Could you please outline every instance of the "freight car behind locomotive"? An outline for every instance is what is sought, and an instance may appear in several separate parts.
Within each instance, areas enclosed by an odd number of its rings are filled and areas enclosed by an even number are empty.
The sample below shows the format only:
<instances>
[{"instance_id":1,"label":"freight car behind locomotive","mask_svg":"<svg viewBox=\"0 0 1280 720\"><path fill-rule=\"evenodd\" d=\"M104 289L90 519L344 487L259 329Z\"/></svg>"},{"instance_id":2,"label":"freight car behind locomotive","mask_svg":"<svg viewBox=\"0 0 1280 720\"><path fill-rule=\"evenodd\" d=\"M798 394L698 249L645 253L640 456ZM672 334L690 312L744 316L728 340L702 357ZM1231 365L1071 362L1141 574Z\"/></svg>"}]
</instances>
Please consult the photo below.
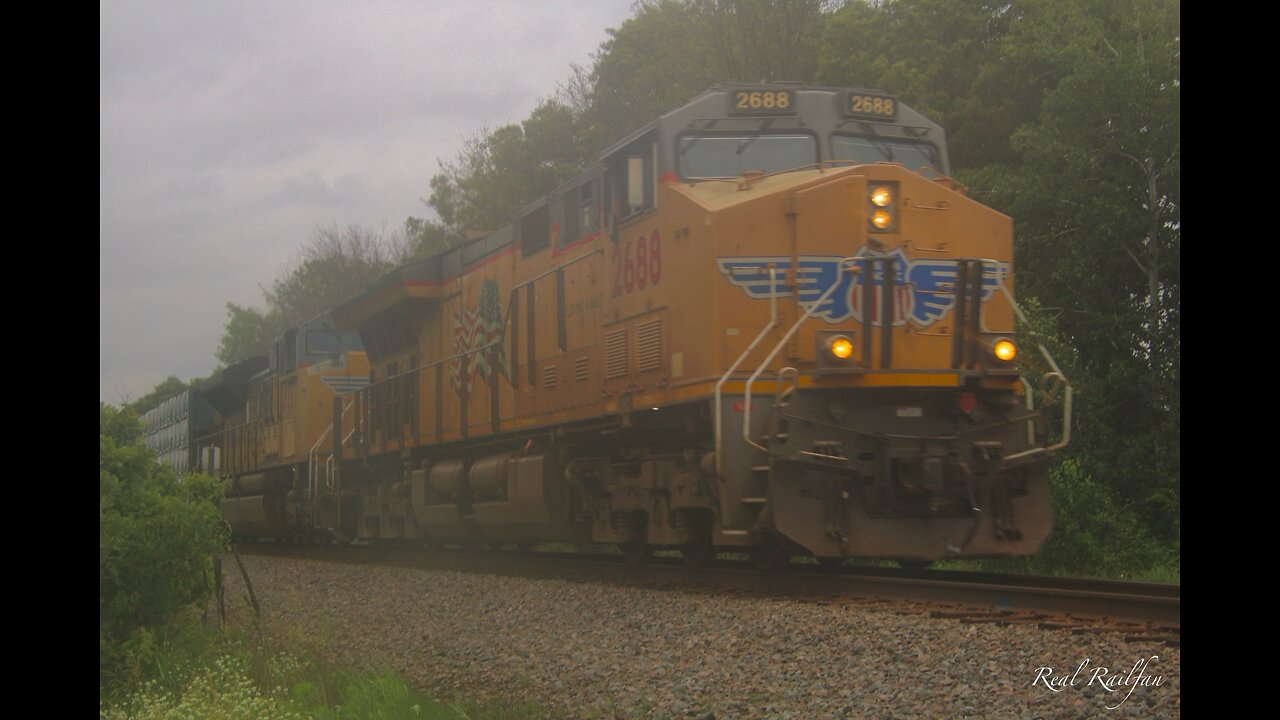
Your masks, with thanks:
<instances>
[{"instance_id":1,"label":"freight car behind locomotive","mask_svg":"<svg viewBox=\"0 0 1280 720\"><path fill-rule=\"evenodd\" d=\"M714 87L611 147L596 165L519 214L515 224L398 270L332 312L337 329L358 333L368 354L370 384L335 405L320 448L336 462L295 457L291 484L271 490L294 498L289 526L375 540L489 544L561 541L616 543L638 561L655 547L679 547L699 563L721 549L745 548L763 566L802 551L821 558L874 557L910 561L1033 554L1051 530L1046 427L1017 368L1011 220L969 198L950 179L944 130L890 95L870 90L775 84ZM320 480L299 481L303 469Z\"/></svg>"},{"instance_id":2,"label":"freight car behind locomotive","mask_svg":"<svg viewBox=\"0 0 1280 720\"><path fill-rule=\"evenodd\" d=\"M214 414L212 408L201 393L188 389L166 400L156 407L143 414L141 420L145 447L155 453L158 462L171 467L179 473L186 473L198 469L197 444L194 440L208 433L214 425Z\"/></svg>"}]
</instances>

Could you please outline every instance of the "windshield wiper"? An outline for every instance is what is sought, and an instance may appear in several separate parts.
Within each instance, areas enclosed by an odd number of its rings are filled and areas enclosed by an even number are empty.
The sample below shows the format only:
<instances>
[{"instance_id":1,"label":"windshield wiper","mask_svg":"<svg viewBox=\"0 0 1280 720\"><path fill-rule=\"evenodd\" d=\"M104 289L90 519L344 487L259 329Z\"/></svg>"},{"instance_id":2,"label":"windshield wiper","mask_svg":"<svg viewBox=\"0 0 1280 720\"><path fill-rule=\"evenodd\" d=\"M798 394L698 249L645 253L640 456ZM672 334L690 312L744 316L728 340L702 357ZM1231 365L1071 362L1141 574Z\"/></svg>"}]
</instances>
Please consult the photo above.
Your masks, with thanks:
<instances>
[{"instance_id":1,"label":"windshield wiper","mask_svg":"<svg viewBox=\"0 0 1280 720\"><path fill-rule=\"evenodd\" d=\"M736 150L736 154L741 155L745 150L749 146L762 136L765 130L767 130L775 118L764 118L760 126L755 133L739 142Z\"/></svg>"},{"instance_id":2,"label":"windshield wiper","mask_svg":"<svg viewBox=\"0 0 1280 720\"><path fill-rule=\"evenodd\" d=\"M885 158L891 162L897 162L891 145L884 142L876 132L873 126L865 122L860 122L861 126L867 134L866 136Z\"/></svg>"}]
</instances>

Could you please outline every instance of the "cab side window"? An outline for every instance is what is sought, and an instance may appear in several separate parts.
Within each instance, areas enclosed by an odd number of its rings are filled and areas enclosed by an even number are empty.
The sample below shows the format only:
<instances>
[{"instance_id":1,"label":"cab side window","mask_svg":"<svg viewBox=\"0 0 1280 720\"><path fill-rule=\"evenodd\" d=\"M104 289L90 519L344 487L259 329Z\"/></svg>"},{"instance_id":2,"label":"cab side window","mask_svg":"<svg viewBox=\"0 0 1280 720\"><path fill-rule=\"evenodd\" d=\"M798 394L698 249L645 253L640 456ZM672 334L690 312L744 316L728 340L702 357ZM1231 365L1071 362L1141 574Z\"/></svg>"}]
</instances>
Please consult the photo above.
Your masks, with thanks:
<instances>
[{"instance_id":1,"label":"cab side window","mask_svg":"<svg viewBox=\"0 0 1280 720\"><path fill-rule=\"evenodd\" d=\"M561 212L562 222L561 231L557 239L557 247L565 247L596 231L598 216L596 198L596 184L594 180L566 190L561 197Z\"/></svg>"},{"instance_id":2,"label":"cab side window","mask_svg":"<svg viewBox=\"0 0 1280 720\"><path fill-rule=\"evenodd\" d=\"M609 209L617 220L623 220L656 207L656 144L650 140L636 143L609 159L608 186L610 193Z\"/></svg>"},{"instance_id":3,"label":"cab side window","mask_svg":"<svg viewBox=\"0 0 1280 720\"><path fill-rule=\"evenodd\" d=\"M549 204L544 203L526 215L519 222L519 238L523 256L528 256L548 246L550 241L550 219Z\"/></svg>"}]
</instances>

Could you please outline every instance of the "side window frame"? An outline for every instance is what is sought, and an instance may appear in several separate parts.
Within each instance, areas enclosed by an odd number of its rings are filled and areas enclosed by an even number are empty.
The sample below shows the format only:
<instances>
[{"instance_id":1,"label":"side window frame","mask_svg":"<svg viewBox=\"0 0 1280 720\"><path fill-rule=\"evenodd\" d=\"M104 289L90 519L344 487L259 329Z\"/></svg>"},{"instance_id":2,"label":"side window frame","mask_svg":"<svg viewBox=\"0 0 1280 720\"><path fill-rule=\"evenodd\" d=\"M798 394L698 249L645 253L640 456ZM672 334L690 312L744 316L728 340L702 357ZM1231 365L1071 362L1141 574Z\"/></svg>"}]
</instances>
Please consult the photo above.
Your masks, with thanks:
<instances>
[{"instance_id":1,"label":"side window frame","mask_svg":"<svg viewBox=\"0 0 1280 720\"><path fill-rule=\"evenodd\" d=\"M518 224L519 239L522 255L526 257L534 254L550 246L550 202L545 200L535 208L521 217Z\"/></svg>"}]
</instances>

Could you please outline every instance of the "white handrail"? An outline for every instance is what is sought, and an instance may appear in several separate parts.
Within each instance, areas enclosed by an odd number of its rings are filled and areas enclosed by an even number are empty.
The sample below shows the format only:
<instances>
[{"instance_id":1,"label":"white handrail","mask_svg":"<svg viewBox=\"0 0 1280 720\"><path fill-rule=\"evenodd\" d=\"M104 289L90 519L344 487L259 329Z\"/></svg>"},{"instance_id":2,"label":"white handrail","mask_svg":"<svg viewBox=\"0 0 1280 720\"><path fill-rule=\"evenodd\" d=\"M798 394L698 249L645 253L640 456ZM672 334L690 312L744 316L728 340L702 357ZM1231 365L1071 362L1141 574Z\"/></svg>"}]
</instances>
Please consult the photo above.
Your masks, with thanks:
<instances>
[{"instance_id":1,"label":"white handrail","mask_svg":"<svg viewBox=\"0 0 1280 720\"><path fill-rule=\"evenodd\" d=\"M791 338L803 323L811 317L818 307L822 306L841 283L837 280L810 306L778 343L748 380L744 389L744 403L743 440L755 448L768 452L766 448L752 441L749 436L751 409L751 387L760 375L781 349ZM863 256L852 256L840 259L837 265L837 272L849 272L853 270L844 267L848 263L859 259Z\"/></svg>"},{"instance_id":2,"label":"white handrail","mask_svg":"<svg viewBox=\"0 0 1280 720\"><path fill-rule=\"evenodd\" d=\"M318 494L320 480L318 464L318 449L324 441L332 432L335 425L331 422L327 428L322 432L308 454L308 487L307 500L312 516L312 526L315 522L316 507L314 502ZM345 418L346 414L354 405L354 400L344 407L340 417ZM326 477L326 485L332 493L332 482L331 478ZM330 462L335 454L331 453L326 460L326 474ZM339 450L345 443L345 439L338 446Z\"/></svg>"},{"instance_id":3,"label":"white handrail","mask_svg":"<svg viewBox=\"0 0 1280 720\"><path fill-rule=\"evenodd\" d=\"M728 379L765 336L769 332L778 324L776 304L777 293L776 282L777 267L770 267L770 321L766 325L715 385L714 392L715 416L715 466L716 476L720 477L721 469L722 443L722 407L721 400L722 388Z\"/></svg>"},{"instance_id":4,"label":"white handrail","mask_svg":"<svg viewBox=\"0 0 1280 720\"><path fill-rule=\"evenodd\" d=\"M326 487L332 495L335 491L334 479L335 475L334 469L335 465L335 455L331 453L329 457L326 461ZM347 442L357 431L353 428L343 439L339 447L345 446Z\"/></svg>"},{"instance_id":5,"label":"white handrail","mask_svg":"<svg viewBox=\"0 0 1280 720\"><path fill-rule=\"evenodd\" d=\"M1070 441L1073 407L1073 390L1070 383L1036 332L1004 283L1002 278L998 286L1019 318L1028 329L1035 340L1042 355L1051 368L1051 372L1046 374L1045 378L1056 378L1062 381L1065 388L1063 416L1063 435L1061 441L1049 447L1034 448L1002 458L1007 461L1041 453L1052 452L1066 447ZM1028 408L1033 409L1032 393L1028 392Z\"/></svg>"}]
</instances>

